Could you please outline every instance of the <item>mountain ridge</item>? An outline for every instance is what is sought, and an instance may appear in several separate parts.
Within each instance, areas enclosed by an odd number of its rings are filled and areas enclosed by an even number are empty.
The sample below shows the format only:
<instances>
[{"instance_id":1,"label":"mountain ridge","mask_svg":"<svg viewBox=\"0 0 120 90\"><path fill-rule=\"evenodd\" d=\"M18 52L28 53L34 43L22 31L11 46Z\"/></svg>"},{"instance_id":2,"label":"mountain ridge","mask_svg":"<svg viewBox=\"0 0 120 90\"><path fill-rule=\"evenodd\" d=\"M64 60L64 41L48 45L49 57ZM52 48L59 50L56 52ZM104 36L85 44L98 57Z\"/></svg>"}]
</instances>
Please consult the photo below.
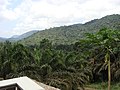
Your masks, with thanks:
<instances>
[{"instance_id":1,"label":"mountain ridge","mask_svg":"<svg viewBox=\"0 0 120 90\"><path fill-rule=\"evenodd\" d=\"M84 37L84 33L94 33L103 28L103 27L107 27L107 28L120 30L120 15L118 14L114 14L112 15L108 15L99 19L95 19L87 22L83 24L80 23L67 26L65 26L55 27L39 31L40 30L33 30L25 33L21 35L15 35L10 38L4 38L0 37L0 42L3 42L7 40L13 42L17 42L17 41L23 44L31 45L38 44L39 44L39 42L43 39L48 39L54 44L71 44L75 42L80 40L80 39Z\"/></svg>"},{"instance_id":2,"label":"mountain ridge","mask_svg":"<svg viewBox=\"0 0 120 90\"><path fill-rule=\"evenodd\" d=\"M20 35L15 35L8 39L10 41L18 41L28 37L32 35L33 34L38 32L38 30L34 30L27 32Z\"/></svg>"},{"instance_id":3,"label":"mountain ridge","mask_svg":"<svg viewBox=\"0 0 120 90\"><path fill-rule=\"evenodd\" d=\"M27 32L20 35L13 35L12 37L8 38L6 38L0 37L0 42L10 41L13 42L21 40L30 36L33 34L38 32L38 30L34 30Z\"/></svg>"},{"instance_id":4,"label":"mountain ridge","mask_svg":"<svg viewBox=\"0 0 120 90\"><path fill-rule=\"evenodd\" d=\"M53 27L55 28L46 29L38 32L33 35L30 36L19 41L20 43L30 45L39 44L39 42L43 39L48 39L54 44L71 44L75 42L80 40L80 39L84 37L84 33L94 33L101 29L105 27L107 28L114 29L118 29L116 30L120 29L120 15L118 14L114 14L112 15L108 15L99 19L95 19L90 21L83 24L75 24L67 26Z\"/></svg>"}]
</instances>

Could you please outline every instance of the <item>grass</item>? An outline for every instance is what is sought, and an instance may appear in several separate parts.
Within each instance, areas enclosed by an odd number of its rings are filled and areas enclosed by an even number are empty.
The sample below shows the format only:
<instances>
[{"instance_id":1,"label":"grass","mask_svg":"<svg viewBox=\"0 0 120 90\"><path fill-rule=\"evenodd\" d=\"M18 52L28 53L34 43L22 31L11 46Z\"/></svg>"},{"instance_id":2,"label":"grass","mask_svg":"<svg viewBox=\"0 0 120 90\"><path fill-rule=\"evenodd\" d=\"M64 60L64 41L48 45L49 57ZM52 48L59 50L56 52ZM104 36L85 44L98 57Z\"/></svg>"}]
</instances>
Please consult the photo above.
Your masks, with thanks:
<instances>
[{"instance_id":1,"label":"grass","mask_svg":"<svg viewBox=\"0 0 120 90\"><path fill-rule=\"evenodd\" d=\"M94 83L94 84L90 84L85 86L85 87L88 88L88 90L92 90L93 89L93 90L106 90L108 89L107 86L108 85L107 82L102 82L102 83ZM120 90L120 83L113 83L111 84L111 90ZM87 90L87 89L86 90Z\"/></svg>"}]
</instances>

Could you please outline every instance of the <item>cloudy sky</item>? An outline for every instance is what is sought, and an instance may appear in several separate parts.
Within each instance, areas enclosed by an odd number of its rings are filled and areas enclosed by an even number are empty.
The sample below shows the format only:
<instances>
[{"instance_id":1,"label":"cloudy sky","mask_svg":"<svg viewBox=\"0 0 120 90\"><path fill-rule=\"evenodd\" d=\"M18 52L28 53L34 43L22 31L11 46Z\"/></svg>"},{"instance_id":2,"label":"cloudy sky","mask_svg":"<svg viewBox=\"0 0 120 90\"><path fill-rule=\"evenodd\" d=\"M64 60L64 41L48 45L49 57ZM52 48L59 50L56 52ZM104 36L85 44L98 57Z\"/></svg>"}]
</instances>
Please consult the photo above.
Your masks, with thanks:
<instances>
[{"instance_id":1,"label":"cloudy sky","mask_svg":"<svg viewBox=\"0 0 120 90\"><path fill-rule=\"evenodd\" d=\"M32 30L42 30L47 28L59 26L68 25L79 23L84 23L93 19L101 18L102 17L106 15L116 14L120 14L120 0L0 0L0 37L10 37L13 35L19 35Z\"/></svg>"}]
</instances>

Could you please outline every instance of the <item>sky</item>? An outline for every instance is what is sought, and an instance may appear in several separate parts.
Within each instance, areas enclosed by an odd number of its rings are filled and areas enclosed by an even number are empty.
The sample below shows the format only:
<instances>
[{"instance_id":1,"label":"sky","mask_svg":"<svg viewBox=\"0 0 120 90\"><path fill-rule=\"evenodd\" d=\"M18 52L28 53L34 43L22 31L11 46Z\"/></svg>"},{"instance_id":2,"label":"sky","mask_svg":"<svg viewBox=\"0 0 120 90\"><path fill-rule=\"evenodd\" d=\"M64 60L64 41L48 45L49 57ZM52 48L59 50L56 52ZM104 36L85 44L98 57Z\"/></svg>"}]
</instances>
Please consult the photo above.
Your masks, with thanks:
<instances>
[{"instance_id":1,"label":"sky","mask_svg":"<svg viewBox=\"0 0 120 90\"><path fill-rule=\"evenodd\" d=\"M0 0L0 37L4 37L8 38L14 35L19 35L32 30L42 30L47 29L52 27L56 27L60 26L69 25L80 23L84 23L89 21L93 19L98 19L107 15L118 14L120 14L120 0Z\"/></svg>"}]
</instances>

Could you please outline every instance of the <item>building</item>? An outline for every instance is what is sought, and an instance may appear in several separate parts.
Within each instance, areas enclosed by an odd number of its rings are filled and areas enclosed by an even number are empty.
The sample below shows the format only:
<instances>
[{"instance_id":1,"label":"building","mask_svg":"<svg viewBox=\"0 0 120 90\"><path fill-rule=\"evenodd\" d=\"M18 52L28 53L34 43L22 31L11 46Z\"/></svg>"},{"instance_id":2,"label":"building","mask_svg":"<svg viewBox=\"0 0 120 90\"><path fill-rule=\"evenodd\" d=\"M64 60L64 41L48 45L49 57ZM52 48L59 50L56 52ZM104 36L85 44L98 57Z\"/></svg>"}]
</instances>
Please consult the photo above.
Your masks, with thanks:
<instances>
[{"instance_id":1,"label":"building","mask_svg":"<svg viewBox=\"0 0 120 90\"><path fill-rule=\"evenodd\" d=\"M18 77L20 78L16 78L5 80L0 81L0 90L45 90L45 89L36 83L31 79L27 77Z\"/></svg>"}]
</instances>

